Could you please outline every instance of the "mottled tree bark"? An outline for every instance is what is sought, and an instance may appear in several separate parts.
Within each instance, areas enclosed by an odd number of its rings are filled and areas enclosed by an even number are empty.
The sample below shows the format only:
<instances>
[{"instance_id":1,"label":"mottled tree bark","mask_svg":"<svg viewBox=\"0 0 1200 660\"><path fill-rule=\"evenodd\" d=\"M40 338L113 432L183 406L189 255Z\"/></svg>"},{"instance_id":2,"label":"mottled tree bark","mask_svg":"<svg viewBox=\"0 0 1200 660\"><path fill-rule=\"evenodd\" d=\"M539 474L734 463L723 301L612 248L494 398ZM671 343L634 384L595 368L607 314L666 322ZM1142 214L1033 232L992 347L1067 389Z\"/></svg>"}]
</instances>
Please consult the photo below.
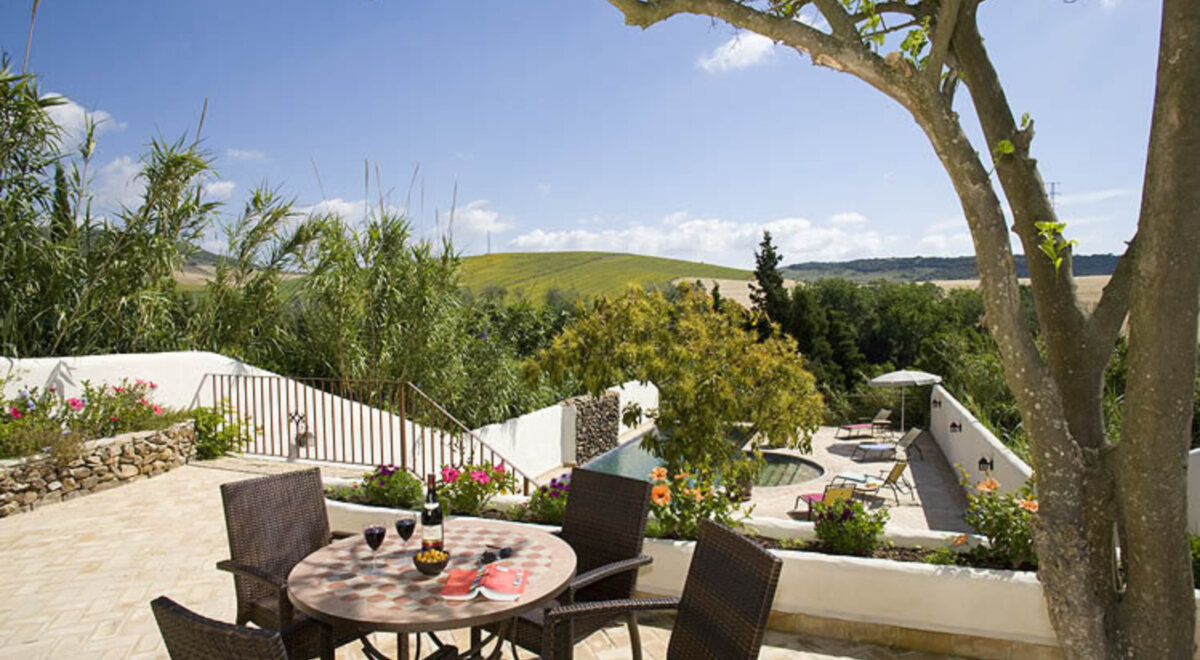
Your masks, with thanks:
<instances>
[{"instance_id":1,"label":"mottled tree bark","mask_svg":"<svg viewBox=\"0 0 1200 660\"><path fill-rule=\"evenodd\" d=\"M978 30L976 11L982 0L880 1L872 7L832 0L793 3L726 0L610 0L630 23L644 28L683 12L709 16L769 37L809 55L816 64L857 76L906 108L925 132L953 183L970 227L991 331L999 346L1007 381L1018 402L1031 442L1040 506L1034 531L1050 617L1069 658L1191 658L1195 615L1186 534L1186 454L1190 431L1200 290L1200 121L1186 121L1200 106L1200 1L1165 0L1158 80L1142 210L1137 233L1094 311L1079 304L1068 252L1060 269L1040 257L1037 222L1056 220L1031 150L1033 123L1018 126ZM895 52L882 57L865 44L859 25L874 12L930 21L930 45L925 67ZM1132 310L1125 422L1119 445L1106 438L1103 405L1103 374L1127 312ZM987 168L977 152L992 153L1003 140L1014 148L994 157L995 171L1013 215L1013 225L1029 264L1043 345L1040 351L1025 324L1005 216ZM951 104L959 79L966 83L987 143L981 150L970 143ZM820 11L830 26L825 32L795 19L806 4ZM1119 537L1127 584L1117 585L1115 543Z\"/></svg>"}]
</instances>

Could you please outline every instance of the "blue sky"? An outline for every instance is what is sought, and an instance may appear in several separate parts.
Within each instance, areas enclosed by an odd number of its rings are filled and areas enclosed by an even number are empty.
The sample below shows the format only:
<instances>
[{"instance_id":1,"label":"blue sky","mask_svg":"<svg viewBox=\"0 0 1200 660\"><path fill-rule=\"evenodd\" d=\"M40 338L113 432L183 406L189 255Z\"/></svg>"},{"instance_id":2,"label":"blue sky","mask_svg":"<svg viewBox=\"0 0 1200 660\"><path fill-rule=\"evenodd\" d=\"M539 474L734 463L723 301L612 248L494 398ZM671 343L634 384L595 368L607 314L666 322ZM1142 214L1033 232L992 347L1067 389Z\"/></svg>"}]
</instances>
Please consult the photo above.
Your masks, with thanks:
<instances>
[{"instance_id":1,"label":"blue sky","mask_svg":"<svg viewBox=\"0 0 1200 660\"><path fill-rule=\"evenodd\" d=\"M698 17L678 17L645 31L625 26L619 12L603 0L438 1L434 0L138 1L42 0L29 67L41 76L41 87L73 101L58 114L67 129L79 126L85 111L105 120L93 169L97 206L110 209L135 197L139 156L150 138L193 131L207 96L206 145L218 159L210 193L235 213L253 186L265 182L296 198L299 206L362 215L364 159L372 164L371 200L378 197L373 168L379 167L389 204L404 207L423 236L443 230L457 183L454 243L469 255L505 251L600 249L666 256L747 267L763 227L772 229L787 263L877 256L964 255L973 253L958 201L924 134L900 107L850 76L819 68L797 53ZM984 36L1016 112L1030 112L1038 124L1034 148L1045 179L1060 182L1059 212L1082 253L1120 252L1136 225L1154 87L1160 8L1145 0L991 0L980 9ZM0 3L0 45L19 65L28 25L29 1ZM971 118L964 91L958 96L964 118Z\"/></svg>"}]
</instances>

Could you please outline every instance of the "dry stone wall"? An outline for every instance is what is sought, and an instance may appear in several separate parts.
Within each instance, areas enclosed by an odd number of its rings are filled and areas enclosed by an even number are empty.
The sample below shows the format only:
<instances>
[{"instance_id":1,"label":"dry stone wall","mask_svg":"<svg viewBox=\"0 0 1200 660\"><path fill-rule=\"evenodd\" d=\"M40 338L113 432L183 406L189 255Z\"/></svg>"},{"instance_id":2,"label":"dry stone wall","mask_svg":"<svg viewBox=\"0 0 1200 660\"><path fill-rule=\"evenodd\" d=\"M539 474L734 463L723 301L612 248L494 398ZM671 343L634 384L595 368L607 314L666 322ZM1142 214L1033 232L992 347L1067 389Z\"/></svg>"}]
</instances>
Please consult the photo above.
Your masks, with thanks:
<instances>
[{"instance_id":1,"label":"dry stone wall","mask_svg":"<svg viewBox=\"0 0 1200 660\"><path fill-rule=\"evenodd\" d=\"M610 391L597 398L582 396L569 399L563 403L576 407L575 433L576 441L576 462L581 465L601 454L616 447L619 434L620 424L619 395Z\"/></svg>"},{"instance_id":2,"label":"dry stone wall","mask_svg":"<svg viewBox=\"0 0 1200 660\"><path fill-rule=\"evenodd\" d=\"M135 432L85 443L82 455L61 465L49 457L39 456L21 459L0 460L0 517L104 490L133 480L155 476L187 462L194 454L195 433L191 420L161 430Z\"/></svg>"}]
</instances>

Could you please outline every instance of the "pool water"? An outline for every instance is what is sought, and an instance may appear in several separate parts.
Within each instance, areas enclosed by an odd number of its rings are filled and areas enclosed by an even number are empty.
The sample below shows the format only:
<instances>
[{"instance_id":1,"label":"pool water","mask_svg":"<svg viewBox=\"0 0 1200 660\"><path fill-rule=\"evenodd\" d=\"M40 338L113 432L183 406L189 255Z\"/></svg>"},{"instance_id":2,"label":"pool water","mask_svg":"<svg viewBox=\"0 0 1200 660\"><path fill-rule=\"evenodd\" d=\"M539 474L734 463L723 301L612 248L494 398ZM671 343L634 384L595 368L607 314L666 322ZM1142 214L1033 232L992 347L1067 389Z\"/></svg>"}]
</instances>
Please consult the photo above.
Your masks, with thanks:
<instances>
[{"instance_id":1,"label":"pool water","mask_svg":"<svg viewBox=\"0 0 1200 660\"><path fill-rule=\"evenodd\" d=\"M640 447L641 436L587 462L583 467L601 472L647 480L652 469L661 465L662 461L647 452ZM799 483L818 478L824 474L824 469L814 462L795 456L767 451L762 453L765 463L755 481L755 485L760 487L783 486Z\"/></svg>"}]
</instances>

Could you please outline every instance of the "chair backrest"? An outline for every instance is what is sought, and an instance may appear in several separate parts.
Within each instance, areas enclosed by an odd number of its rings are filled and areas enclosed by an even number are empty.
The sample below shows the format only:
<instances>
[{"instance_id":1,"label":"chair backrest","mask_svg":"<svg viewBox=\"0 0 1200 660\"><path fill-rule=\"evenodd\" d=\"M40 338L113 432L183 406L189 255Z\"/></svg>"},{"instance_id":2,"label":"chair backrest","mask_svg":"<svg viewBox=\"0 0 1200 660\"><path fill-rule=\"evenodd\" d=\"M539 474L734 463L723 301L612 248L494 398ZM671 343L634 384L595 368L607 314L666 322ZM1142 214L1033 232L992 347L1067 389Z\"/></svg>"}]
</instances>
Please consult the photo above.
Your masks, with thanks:
<instances>
[{"instance_id":1,"label":"chair backrest","mask_svg":"<svg viewBox=\"0 0 1200 660\"><path fill-rule=\"evenodd\" d=\"M900 460L894 463L890 471L884 481L884 485L893 484L898 483L908 465L908 461Z\"/></svg>"},{"instance_id":2,"label":"chair backrest","mask_svg":"<svg viewBox=\"0 0 1200 660\"><path fill-rule=\"evenodd\" d=\"M854 484L842 485L836 486L830 485L826 486L822 500L822 504L827 507L842 502L848 501L852 498L856 488Z\"/></svg>"},{"instance_id":3,"label":"chair backrest","mask_svg":"<svg viewBox=\"0 0 1200 660\"><path fill-rule=\"evenodd\" d=\"M892 409L881 408L871 422L876 423L885 422L889 420L892 413Z\"/></svg>"},{"instance_id":4,"label":"chair backrest","mask_svg":"<svg viewBox=\"0 0 1200 660\"><path fill-rule=\"evenodd\" d=\"M645 528L649 509L651 484L646 481L577 468L572 471L561 536L577 554L577 573L581 574L609 563L639 556L642 552ZM575 595L578 601L632 598L638 571L627 571L583 588Z\"/></svg>"},{"instance_id":5,"label":"chair backrest","mask_svg":"<svg viewBox=\"0 0 1200 660\"><path fill-rule=\"evenodd\" d=\"M221 488L231 559L285 578L293 567L308 555L330 543L331 535L319 467L223 484ZM270 587L252 579L235 575L235 585L239 604L243 605L268 595L275 595Z\"/></svg>"},{"instance_id":6,"label":"chair backrest","mask_svg":"<svg viewBox=\"0 0 1200 660\"><path fill-rule=\"evenodd\" d=\"M758 657L782 565L781 560L752 541L717 523L704 520L688 572L667 653L668 660L750 660Z\"/></svg>"},{"instance_id":7,"label":"chair backrest","mask_svg":"<svg viewBox=\"0 0 1200 660\"><path fill-rule=\"evenodd\" d=\"M898 442L897 445L899 448L907 450L919 437L923 433L923 429L919 427L911 427Z\"/></svg>"},{"instance_id":8,"label":"chair backrest","mask_svg":"<svg viewBox=\"0 0 1200 660\"><path fill-rule=\"evenodd\" d=\"M176 660L287 660L288 656L280 634L276 632L238 626L206 618L193 612L164 596L160 596L150 603L170 658Z\"/></svg>"}]
</instances>

